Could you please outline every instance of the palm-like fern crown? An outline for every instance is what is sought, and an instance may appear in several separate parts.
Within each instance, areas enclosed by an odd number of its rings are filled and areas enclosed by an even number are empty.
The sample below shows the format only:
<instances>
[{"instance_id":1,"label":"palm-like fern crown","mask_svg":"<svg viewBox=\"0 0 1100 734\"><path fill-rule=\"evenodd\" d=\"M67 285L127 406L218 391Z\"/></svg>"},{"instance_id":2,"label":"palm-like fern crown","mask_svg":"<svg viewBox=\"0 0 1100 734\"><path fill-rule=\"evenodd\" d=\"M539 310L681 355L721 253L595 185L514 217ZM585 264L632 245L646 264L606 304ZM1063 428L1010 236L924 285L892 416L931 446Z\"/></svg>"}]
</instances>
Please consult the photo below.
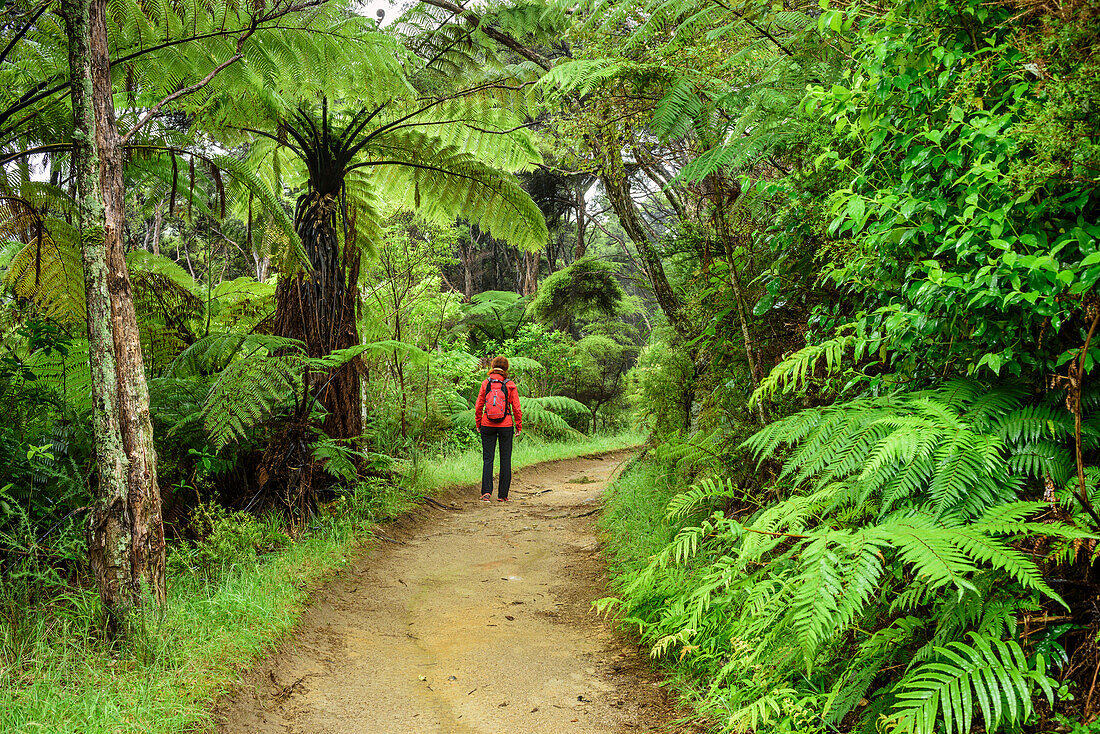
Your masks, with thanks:
<instances>
[{"instance_id":1,"label":"palm-like fern crown","mask_svg":"<svg viewBox=\"0 0 1100 734\"><path fill-rule=\"evenodd\" d=\"M346 195L347 214L364 236L356 238L368 248L378 241L383 208L414 210L427 220L448 224L461 215L502 239L524 248L539 248L548 236L541 214L511 174L529 169L541 160L531 135L523 128L523 97L507 82L485 78L451 93L430 96L417 91L403 73L403 54L391 37L368 33L356 42L370 49L330 78L333 86L318 94L268 96L267 123L259 126L254 113L244 120L241 111L221 101L218 108L236 114L222 122L222 129L233 139L250 143L249 162L238 168L260 170L270 189L280 190L288 182L324 193ZM254 96L265 94L266 87L250 92ZM294 153L287 161L283 148Z\"/></svg>"},{"instance_id":2,"label":"palm-like fern crown","mask_svg":"<svg viewBox=\"0 0 1100 734\"><path fill-rule=\"evenodd\" d=\"M255 135L244 127L274 133L287 124L303 126L320 98L333 99L333 114L350 123L343 129L346 145L341 151L321 144L300 155L308 167L325 166L311 172L314 184L370 168L370 190L391 205L418 208L423 216L438 220L468 215L502 238L524 247L539 247L546 236L544 223L508 174L528 168L540 159L529 136L523 132L522 86L533 74L521 64L502 64L472 84L425 95L410 83L408 74L423 74L432 62L409 53L392 37L375 31L372 21L349 11L342 2L328 2L283 19L280 8L233 1L194 4L118 0L110 4L110 43L117 88L116 106L123 134L140 121L153 104L221 69L214 80L171 104L170 109L185 116L153 118L130 142L145 151L184 146L197 155L213 141L166 143L166 137L180 136L173 119L216 132L224 146L255 142ZM12 22L0 34L13 43L2 70L6 83L0 91L0 141L12 156L25 148L68 140L71 124L67 106L67 61L63 53L64 31L55 15L11 10ZM237 202L251 195L258 207L278 218L293 245L294 234L274 191L282 191L283 161L272 155L263 167L268 186L252 167L226 156L209 157L248 191ZM534 6L522 4L493 21L517 27ZM379 201L368 194L348 204L369 214L376 211ZM271 152L260 146L251 159L254 164ZM378 217L369 215L361 220L371 230ZM334 128L319 132L319 143ZM352 119L364 125L354 130Z\"/></svg>"}]
</instances>

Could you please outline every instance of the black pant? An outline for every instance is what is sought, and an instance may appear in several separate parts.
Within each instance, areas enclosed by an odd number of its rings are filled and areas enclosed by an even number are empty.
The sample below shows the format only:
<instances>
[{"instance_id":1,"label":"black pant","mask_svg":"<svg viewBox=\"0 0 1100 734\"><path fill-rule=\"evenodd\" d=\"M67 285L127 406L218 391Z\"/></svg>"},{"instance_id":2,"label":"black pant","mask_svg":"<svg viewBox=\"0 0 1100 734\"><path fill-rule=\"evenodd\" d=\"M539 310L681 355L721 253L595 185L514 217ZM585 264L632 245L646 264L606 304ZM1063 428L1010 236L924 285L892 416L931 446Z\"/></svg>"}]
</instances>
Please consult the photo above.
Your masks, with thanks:
<instances>
[{"instance_id":1,"label":"black pant","mask_svg":"<svg viewBox=\"0 0 1100 734\"><path fill-rule=\"evenodd\" d=\"M500 463L498 497L503 499L508 497L511 478L511 456L514 431L514 427L501 427L483 426L480 431L483 452L482 494L492 494L493 488L493 469L495 449L498 438L500 447Z\"/></svg>"}]
</instances>

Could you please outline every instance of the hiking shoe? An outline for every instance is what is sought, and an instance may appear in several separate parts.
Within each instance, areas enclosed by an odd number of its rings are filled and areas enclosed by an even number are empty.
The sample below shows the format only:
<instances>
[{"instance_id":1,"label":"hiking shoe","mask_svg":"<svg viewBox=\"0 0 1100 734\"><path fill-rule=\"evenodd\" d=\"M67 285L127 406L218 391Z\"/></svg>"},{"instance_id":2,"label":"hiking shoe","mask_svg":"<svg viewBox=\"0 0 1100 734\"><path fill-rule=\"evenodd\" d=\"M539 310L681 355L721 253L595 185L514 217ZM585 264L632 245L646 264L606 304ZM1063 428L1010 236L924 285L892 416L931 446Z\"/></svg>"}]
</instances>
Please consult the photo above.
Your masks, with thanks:
<instances>
[{"instance_id":1,"label":"hiking shoe","mask_svg":"<svg viewBox=\"0 0 1100 734\"><path fill-rule=\"evenodd\" d=\"M483 502L490 502L491 500L491 494L487 493L481 495L480 500Z\"/></svg>"},{"instance_id":2,"label":"hiking shoe","mask_svg":"<svg viewBox=\"0 0 1100 734\"><path fill-rule=\"evenodd\" d=\"M505 496L506 497L498 497L497 500L499 502L507 502L511 501L509 497Z\"/></svg>"}]
</instances>

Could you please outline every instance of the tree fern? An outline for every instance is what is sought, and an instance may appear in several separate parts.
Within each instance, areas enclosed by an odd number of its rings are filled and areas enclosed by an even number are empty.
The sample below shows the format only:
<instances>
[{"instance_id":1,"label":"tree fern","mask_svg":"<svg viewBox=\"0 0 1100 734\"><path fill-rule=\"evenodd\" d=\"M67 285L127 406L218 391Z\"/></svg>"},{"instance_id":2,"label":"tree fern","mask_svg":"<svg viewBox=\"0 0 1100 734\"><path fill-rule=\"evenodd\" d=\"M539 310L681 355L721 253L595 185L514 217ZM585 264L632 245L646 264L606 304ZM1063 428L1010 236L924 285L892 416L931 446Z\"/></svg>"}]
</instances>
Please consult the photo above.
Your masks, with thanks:
<instances>
[{"instance_id":1,"label":"tree fern","mask_svg":"<svg viewBox=\"0 0 1100 734\"><path fill-rule=\"evenodd\" d=\"M544 365L536 360L528 357L516 356L509 359L509 368L510 372L516 372L521 374L528 371L542 372L546 369Z\"/></svg>"},{"instance_id":2,"label":"tree fern","mask_svg":"<svg viewBox=\"0 0 1100 734\"><path fill-rule=\"evenodd\" d=\"M294 409L308 413L318 408L314 394L326 384L322 376L370 350L390 350L393 344L367 344L335 351L317 358L306 358L299 343L285 338L229 335L217 338L208 338L199 350L181 355L177 369L194 369L193 365L213 359L215 364L228 354L230 361L218 371L211 384L200 411L207 434L216 449L245 437L249 431L277 416L283 411Z\"/></svg>"},{"instance_id":3,"label":"tree fern","mask_svg":"<svg viewBox=\"0 0 1100 734\"><path fill-rule=\"evenodd\" d=\"M39 383L48 386L57 393L68 406L79 415L89 413L92 407L92 377L88 362L87 339L75 339L70 342L67 352L55 349L49 352L40 351L28 356L25 364L34 374Z\"/></svg>"},{"instance_id":4,"label":"tree fern","mask_svg":"<svg viewBox=\"0 0 1100 734\"><path fill-rule=\"evenodd\" d=\"M356 452L337 442L327 438L322 438L313 444L312 455L330 475L337 479L349 484L353 483L357 476L356 459L361 457Z\"/></svg>"},{"instance_id":5,"label":"tree fern","mask_svg":"<svg viewBox=\"0 0 1100 734\"><path fill-rule=\"evenodd\" d=\"M35 238L15 253L4 276L6 282L18 296L35 302L43 315L65 323L80 324L86 319L83 272L78 246L78 235L74 228L63 220L45 219Z\"/></svg>"}]
</instances>

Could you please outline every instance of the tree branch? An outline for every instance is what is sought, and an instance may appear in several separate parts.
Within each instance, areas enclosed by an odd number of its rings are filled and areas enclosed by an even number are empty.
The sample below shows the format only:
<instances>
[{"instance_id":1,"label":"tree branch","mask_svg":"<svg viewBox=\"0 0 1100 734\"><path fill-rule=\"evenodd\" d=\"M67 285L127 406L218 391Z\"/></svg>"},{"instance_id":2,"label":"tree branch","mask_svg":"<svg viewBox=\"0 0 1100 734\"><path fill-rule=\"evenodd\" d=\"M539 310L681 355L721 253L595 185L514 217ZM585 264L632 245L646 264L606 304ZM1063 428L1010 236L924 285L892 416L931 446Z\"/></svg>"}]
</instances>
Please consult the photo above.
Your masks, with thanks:
<instances>
[{"instance_id":1,"label":"tree branch","mask_svg":"<svg viewBox=\"0 0 1100 734\"><path fill-rule=\"evenodd\" d=\"M46 2L37 9L26 23L12 38L0 54L0 64L5 62L14 47L34 25L42 14L50 7L52 3Z\"/></svg>"},{"instance_id":2,"label":"tree branch","mask_svg":"<svg viewBox=\"0 0 1100 734\"><path fill-rule=\"evenodd\" d=\"M279 27L264 24L280 19L289 14L321 6L329 0L308 0L281 8L276 7L267 13L249 20L248 24L235 28L218 30L203 34L173 39L151 46L142 48L110 61L112 66L123 63L160 50L196 41L218 38L234 38L243 33L251 34L258 30L273 30ZM0 125L22 110L44 99L69 89L72 80L65 79L56 83L54 87L47 87L51 80L45 80L33 87L23 94L19 101L0 112ZM0 130L0 140L16 129L19 125Z\"/></svg>"},{"instance_id":3,"label":"tree branch","mask_svg":"<svg viewBox=\"0 0 1100 734\"><path fill-rule=\"evenodd\" d=\"M771 33L761 27L741 13L735 10L720 0L715 0L715 3L724 9L730 12L767 38L778 48L789 57L794 58L794 54L774 37Z\"/></svg>"},{"instance_id":4,"label":"tree branch","mask_svg":"<svg viewBox=\"0 0 1100 734\"><path fill-rule=\"evenodd\" d=\"M243 57L242 53L237 53L211 71L208 75L198 82L169 95L150 108L139 120L121 139L121 145L126 145L134 135L156 115L167 104L201 89L207 85L220 72Z\"/></svg>"},{"instance_id":5,"label":"tree branch","mask_svg":"<svg viewBox=\"0 0 1100 734\"><path fill-rule=\"evenodd\" d=\"M483 18L470 10L447 0L421 0L426 4L443 9L463 18L469 25L481 30L488 36L516 53L533 62L548 71L553 67L547 59L520 43L510 36L487 24L483 24Z\"/></svg>"},{"instance_id":6,"label":"tree branch","mask_svg":"<svg viewBox=\"0 0 1100 734\"><path fill-rule=\"evenodd\" d=\"M1084 363L1089 350L1090 343L1100 321L1100 306L1094 316L1083 347L1076 364L1071 366L1070 373L1073 378L1069 382L1069 396L1073 410L1075 425L1075 456L1079 486L1078 499L1081 505L1100 527L1100 517L1094 509L1089 499L1085 477L1082 453L1082 409L1081 402L1084 374Z\"/></svg>"}]
</instances>

